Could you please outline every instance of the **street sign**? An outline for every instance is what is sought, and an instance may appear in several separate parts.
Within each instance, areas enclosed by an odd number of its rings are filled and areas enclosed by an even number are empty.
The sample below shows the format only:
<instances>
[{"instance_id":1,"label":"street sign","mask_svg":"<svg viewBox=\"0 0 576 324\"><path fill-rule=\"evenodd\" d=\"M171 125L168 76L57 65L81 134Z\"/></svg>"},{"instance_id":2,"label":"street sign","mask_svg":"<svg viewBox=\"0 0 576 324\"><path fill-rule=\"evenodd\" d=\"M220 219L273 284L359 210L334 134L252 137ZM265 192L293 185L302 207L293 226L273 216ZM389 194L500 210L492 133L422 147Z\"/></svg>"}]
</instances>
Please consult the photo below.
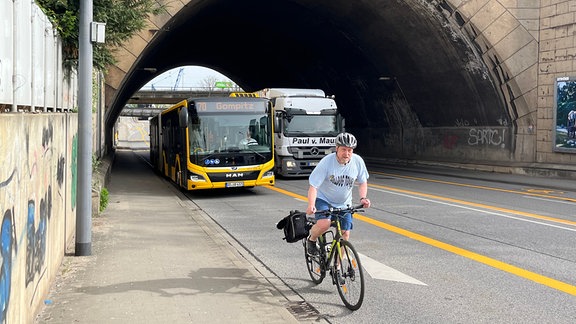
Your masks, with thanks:
<instances>
[{"instance_id":1,"label":"street sign","mask_svg":"<svg viewBox=\"0 0 576 324\"><path fill-rule=\"evenodd\" d=\"M233 87L233 86L232 82L223 81L219 81L215 83L215 87L220 88L229 88Z\"/></svg>"}]
</instances>

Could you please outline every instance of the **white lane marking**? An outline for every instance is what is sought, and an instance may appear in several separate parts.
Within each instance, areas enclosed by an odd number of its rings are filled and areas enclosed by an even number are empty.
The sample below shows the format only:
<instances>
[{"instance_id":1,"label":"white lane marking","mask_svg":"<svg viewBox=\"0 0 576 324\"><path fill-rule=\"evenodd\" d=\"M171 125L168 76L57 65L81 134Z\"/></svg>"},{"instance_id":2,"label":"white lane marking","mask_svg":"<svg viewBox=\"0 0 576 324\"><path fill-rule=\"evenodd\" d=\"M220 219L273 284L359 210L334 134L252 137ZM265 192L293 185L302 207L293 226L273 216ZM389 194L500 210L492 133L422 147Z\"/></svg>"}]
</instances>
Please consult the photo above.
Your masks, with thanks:
<instances>
[{"instance_id":1,"label":"white lane marking","mask_svg":"<svg viewBox=\"0 0 576 324\"><path fill-rule=\"evenodd\" d=\"M362 266L371 277L375 279L387 280L392 281L408 283L427 286L428 285L395 269L385 265L365 255L359 253Z\"/></svg>"},{"instance_id":2,"label":"white lane marking","mask_svg":"<svg viewBox=\"0 0 576 324\"><path fill-rule=\"evenodd\" d=\"M570 201L564 201L555 199L547 198L536 197L528 196L521 196L524 198L530 199L541 200L556 203L561 203L565 204L574 205L574 202Z\"/></svg>"},{"instance_id":3,"label":"white lane marking","mask_svg":"<svg viewBox=\"0 0 576 324\"><path fill-rule=\"evenodd\" d=\"M405 197L420 200L431 202L439 204L451 206L483 213L501 217L532 223L556 228L576 232L576 229L564 227L565 226L556 225L533 220L504 214L476 208L440 201L416 196L407 194L399 193L382 189L376 188L371 188L371 190L375 190Z\"/></svg>"}]
</instances>

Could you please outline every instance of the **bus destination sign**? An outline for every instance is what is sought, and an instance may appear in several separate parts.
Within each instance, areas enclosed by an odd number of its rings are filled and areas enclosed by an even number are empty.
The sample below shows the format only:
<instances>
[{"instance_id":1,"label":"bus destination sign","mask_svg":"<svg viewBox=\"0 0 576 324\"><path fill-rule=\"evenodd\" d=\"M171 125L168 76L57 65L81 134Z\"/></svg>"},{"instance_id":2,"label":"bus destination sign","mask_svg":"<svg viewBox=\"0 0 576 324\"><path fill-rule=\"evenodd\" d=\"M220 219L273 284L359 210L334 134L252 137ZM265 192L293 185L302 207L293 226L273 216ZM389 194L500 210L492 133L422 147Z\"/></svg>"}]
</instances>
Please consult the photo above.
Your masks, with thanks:
<instances>
[{"instance_id":1,"label":"bus destination sign","mask_svg":"<svg viewBox=\"0 0 576 324\"><path fill-rule=\"evenodd\" d=\"M198 112L258 112L262 112L266 111L266 107L265 102L261 101L198 101L194 103Z\"/></svg>"}]
</instances>

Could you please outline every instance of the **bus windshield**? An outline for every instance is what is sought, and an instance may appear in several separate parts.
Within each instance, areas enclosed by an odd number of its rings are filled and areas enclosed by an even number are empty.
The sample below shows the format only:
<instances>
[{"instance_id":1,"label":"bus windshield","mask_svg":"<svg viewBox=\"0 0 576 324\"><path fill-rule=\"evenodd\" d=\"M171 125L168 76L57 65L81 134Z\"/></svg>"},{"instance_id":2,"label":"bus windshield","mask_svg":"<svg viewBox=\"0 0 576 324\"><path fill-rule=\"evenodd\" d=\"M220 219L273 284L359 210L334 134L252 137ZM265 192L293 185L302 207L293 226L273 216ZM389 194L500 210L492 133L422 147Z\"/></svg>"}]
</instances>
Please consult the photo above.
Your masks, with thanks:
<instances>
[{"instance_id":1,"label":"bus windshield","mask_svg":"<svg viewBox=\"0 0 576 324\"><path fill-rule=\"evenodd\" d=\"M272 150L271 135L271 122L266 113L220 113L209 113L195 114L189 121L188 129L189 133L189 142L191 161L197 164L219 166L251 164L249 161L261 163L270 159ZM233 160L232 156L241 156Z\"/></svg>"}]
</instances>

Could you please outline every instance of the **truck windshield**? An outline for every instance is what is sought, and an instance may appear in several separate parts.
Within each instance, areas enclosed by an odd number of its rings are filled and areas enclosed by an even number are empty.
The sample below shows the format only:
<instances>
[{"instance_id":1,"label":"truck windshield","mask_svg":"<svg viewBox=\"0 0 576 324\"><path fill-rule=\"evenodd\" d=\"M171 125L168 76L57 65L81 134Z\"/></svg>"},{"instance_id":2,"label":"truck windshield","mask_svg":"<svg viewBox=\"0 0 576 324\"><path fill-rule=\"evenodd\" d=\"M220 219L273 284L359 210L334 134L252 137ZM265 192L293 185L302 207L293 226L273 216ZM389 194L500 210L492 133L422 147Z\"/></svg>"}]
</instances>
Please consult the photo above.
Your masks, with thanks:
<instances>
[{"instance_id":1,"label":"truck windshield","mask_svg":"<svg viewBox=\"0 0 576 324\"><path fill-rule=\"evenodd\" d=\"M334 136L338 133L337 129L336 118L334 115L293 115L286 120L284 131L286 135L291 134L300 136L309 134L313 136L324 135L329 135Z\"/></svg>"}]
</instances>

